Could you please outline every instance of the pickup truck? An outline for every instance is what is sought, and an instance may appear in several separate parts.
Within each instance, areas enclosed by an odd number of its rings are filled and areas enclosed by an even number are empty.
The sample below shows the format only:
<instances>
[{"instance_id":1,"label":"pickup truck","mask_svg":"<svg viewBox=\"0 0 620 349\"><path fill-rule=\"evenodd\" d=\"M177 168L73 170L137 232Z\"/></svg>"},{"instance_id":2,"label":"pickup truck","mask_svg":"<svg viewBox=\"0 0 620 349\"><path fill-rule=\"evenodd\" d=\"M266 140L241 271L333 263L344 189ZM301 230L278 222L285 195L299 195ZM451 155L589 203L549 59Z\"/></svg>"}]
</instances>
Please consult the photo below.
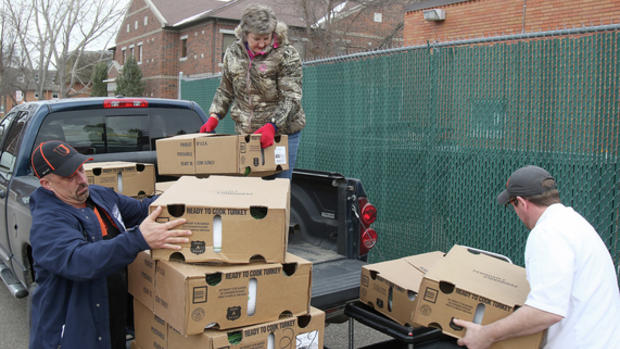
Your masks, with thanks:
<instances>
[{"instance_id":1,"label":"pickup truck","mask_svg":"<svg viewBox=\"0 0 620 349\"><path fill-rule=\"evenodd\" d=\"M110 161L126 161L156 164L155 140L185 133L197 132L206 119L206 114L195 102L152 98L84 98L30 102L16 106L0 122L0 277L15 297L26 297L35 285L30 240L31 217L29 207L29 195L40 185L29 164L29 156L36 145L45 140L58 139L66 141L82 153L92 156L95 162ZM289 251L313 262L312 293L311 305L326 310L328 321L346 321L343 310L346 304L358 298L361 268L378 235L371 226L376 217L376 208L369 202L360 181L334 173L295 169L291 183L291 223L289 231ZM157 181L169 181L175 178L158 176Z\"/></svg>"}]
</instances>

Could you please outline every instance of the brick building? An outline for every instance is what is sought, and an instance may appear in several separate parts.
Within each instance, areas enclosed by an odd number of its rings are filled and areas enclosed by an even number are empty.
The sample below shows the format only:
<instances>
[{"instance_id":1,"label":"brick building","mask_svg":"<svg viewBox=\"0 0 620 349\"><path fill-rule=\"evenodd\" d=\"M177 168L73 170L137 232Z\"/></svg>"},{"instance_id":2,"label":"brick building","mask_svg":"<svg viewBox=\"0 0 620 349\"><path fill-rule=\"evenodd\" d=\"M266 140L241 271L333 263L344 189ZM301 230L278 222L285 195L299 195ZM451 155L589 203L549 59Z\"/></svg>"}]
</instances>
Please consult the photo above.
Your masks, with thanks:
<instances>
[{"instance_id":1,"label":"brick building","mask_svg":"<svg viewBox=\"0 0 620 349\"><path fill-rule=\"evenodd\" d=\"M59 92L60 88L56 81L56 71L49 71L46 77L46 82L40 95L37 84L39 81L38 73L27 70L21 70L13 68L5 68L4 74L6 74L6 78L13 81L10 82L12 88L8 88L9 94L0 95L0 117L3 116L17 104L44 99L48 99L59 98Z\"/></svg>"},{"instance_id":2,"label":"brick building","mask_svg":"<svg viewBox=\"0 0 620 349\"><path fill-rule=\"evenodd\" d=\"M312 16L303 16L302 5L316 3L308 0L263 0L259 1L241 0L132 0L118 32L113 50L115 63L110 73L108 91L115 90L114 81L126 58L133 54L141 69L145 83L145 96L177 98L179 73L188 76L212 75L221 71L221 62L226 48L236 39L233 31L239 22L243 9L253 2L263 3L274 9L278 18L289 26L289 40L306 60L310 55L309 51L317 46L307 37L308 28L321 29L321 22L326 16L320 13L320 9L314 9ZM346 37L340 39L340 45L347 45L345 49L340 49L339 53L350 53L385 47L402 46L402 15L404 6L378 11L343 2L343 6L329 17L338 22L334 29L337 34L346 31ZM317 21L308 24L309 17Z\"/></svg>"},{"instance_id":3,"label":"brick building","mask_svg":"<svg viewBox=\"0 0 620 349\"><path fill-rule=\"evenodd\" d=\"M423 45L429 42L441 42L473 38L487 37L500 35L528 33L557 30L576 27L591 26L620 23L620 0L586 0L574 1L552 0L427 0L410 4L406 9L404 20L404 32L403 36L405 46ZM432 9L441 10L434 13L426 13L428 18L443 12L445 19L425 19L425 13Z\"/></svg>"}]
</instances>

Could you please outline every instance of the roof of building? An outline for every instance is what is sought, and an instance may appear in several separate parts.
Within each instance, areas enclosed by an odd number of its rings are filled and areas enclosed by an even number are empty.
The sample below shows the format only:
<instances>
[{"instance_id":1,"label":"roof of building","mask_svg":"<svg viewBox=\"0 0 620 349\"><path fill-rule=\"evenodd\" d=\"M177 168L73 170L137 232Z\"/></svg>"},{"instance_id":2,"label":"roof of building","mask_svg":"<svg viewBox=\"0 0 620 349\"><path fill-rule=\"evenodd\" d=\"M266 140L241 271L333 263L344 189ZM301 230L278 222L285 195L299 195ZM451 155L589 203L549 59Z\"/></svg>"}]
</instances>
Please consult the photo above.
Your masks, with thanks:
<instances>
[{"instance_id":1,"label":"roof of building","mask_svg":"<svg viewBox=\"0 0 620 349\"><path fill-rule=\"evenodd\" d=\"M239 21L244 8L253 3L260 3L271 7L274 11L278 19L290 26L304 27L305 23L301 7L302 1L288 0L177 0L173 1L167 0L145 0L157 16L163 26L168 26L173 27L186 25L193 22L209 18L227 19Z\"/></svg>"}]
</instances>

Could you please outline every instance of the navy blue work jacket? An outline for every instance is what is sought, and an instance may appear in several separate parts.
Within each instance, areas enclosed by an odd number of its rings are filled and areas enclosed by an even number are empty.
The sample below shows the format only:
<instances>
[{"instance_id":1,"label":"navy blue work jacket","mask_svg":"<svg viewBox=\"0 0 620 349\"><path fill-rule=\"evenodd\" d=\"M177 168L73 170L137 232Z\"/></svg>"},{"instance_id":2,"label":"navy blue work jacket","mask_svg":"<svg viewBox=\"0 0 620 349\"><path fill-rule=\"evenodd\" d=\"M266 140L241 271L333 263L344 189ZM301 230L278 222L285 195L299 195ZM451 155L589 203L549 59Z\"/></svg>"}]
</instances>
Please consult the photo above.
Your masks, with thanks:
<instances>
[{"instance_id":1,"label":"navy blue work jacket","mask_svg":"<svg viewBox=\"0 0 620 349\"><path fill-rule=\"evenodd\" d=\"M58 199L54 193L41 187L30 195L30 207L33 219L30 236L36 281L39 285L32 296L30 349L60 348L65 349L79 348L110 349L108 297L106 276L120 270L133 261L138 252L150 248L137 227L148 214L148 206L155 198L140 201L114 192L112 189L90 185L90 199L108 214L121 233L112 239L104 240L97 217L91 208L78 209Z\"/></svg>"}]
</instances>

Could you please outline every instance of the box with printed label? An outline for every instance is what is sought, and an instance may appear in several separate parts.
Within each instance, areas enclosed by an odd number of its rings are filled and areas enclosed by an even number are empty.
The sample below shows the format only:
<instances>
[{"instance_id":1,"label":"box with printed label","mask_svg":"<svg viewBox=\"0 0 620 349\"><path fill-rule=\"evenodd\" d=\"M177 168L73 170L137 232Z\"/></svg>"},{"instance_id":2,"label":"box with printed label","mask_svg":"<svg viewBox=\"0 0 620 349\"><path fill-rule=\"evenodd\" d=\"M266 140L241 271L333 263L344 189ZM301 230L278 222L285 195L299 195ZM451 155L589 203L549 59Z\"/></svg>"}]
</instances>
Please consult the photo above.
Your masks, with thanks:
<instances>
[{"instance_id":1,"label":"box with printed label","mask_svg":"<svg viewBox=\"0 0 620 349\"><path fill-rule=\"evenodd\" d=\"M227 330L206 329L203 333L192 335L183 335L154 314L145 306L138 301L134 301L135 343L137 347L147 349L185 348L190 349L216 349L233 347L244 348L292 348L323 349L325 318L325 313L319 309L310 306L310 311L306 314L295 316L291 316L260 324Z\"/></svg>"},{"instance_id":2,"label":"box with printed label","mask_svg":"<svg viewBox=\"0 0 620 349\"><path fill-rule=\"evenodd\" d=\"M128 196L150 196L154 194L155 190L155 170L153 164L115 161L111 162L100 162L96 163L88 162L83 165L89 183L111 188L118 192Z\"/></svg>"},{"instance_id":3,"label":"box with printed label","mask_svg":"<svg viewBox=\"0 0 620 349\"><path fill-rule=\"evenodd\" d=\"M224 331L207 329L203 334L184 336L170 327L168 331L168 348L192 348L209 349L232 348L290 348L323 349L325 318L325 313L319 309L311 307L310 312L307 314L290 317L256 325Z\"/></svg>"},{"instance_id":4,"label":"box with printed label","mask_svg":"<svg viewBox=\"0 0 620 349\"><path fill-rule=\"evenodd\" d=\"M215 174L228 175L265 176L289 169L288 158L288 139L286 135L276 136L273 145L266 148L261 148L260 134L244 135L226 135L200 133L194 134L181 135L156 140L158 171L160 175L197 175L201 176Z\"/></svg>"},{"instance_id":5,"label":"box with printed label","mask_svg":"<svg viewBox=\"0 0 620 349\"><path fill-rule=\"evenodd\" d=\"M288 315L302 315L307 313L310 304L312 263L302 258L288 253L284 263L233 265L211 264L188 264L176 261L155 261L154 279L149 279L143 275L140 267L129 269L130 293L139 300L146 300L153 303L143 303L158 316L183 334L189 335L201 333L205 327L215 327L219 329L226 329L246 326L269 321ZM151 289L154 297L150 300L140 294L146 289ZM143 258L149 258L143 251ZM142 261L138 266L145 266Z\"/></svg>"},{"instance_id":6,"label":"box with printed label","mask_svg":"<svg viewBox=\"0 0 620 349\"><path fill-rule=\"evenodd\" d=\"M415 323L422 326L439 327L445 334L461 339L465 334L465 330L452 322L453 317L485 325L506 317L523 305L529 292L529 286L524 268L464 246L456 245L425 274L421 284L414 319ZM498 342L492 345L492 349L530 349L539 348L544 334L540 332L533 335L518 337Z\"/></svg>"},{"instance_id":7,"label":"box with printed label","mask_svg":"<svg viewBox=\"0 0 620 349\"><path fill-rule=\"evenodd\" d=\"M426 271L442 258L445 253L436 251L373 264L369 264L362 267L360 290L360 300L381 313L404 326L413 326L413 315L417 302L419 286Z\"/></svg>"},{"instance_id":8,"label":"box with printed label","mask_svg":"<svg viewBox=\"0 0 620 349\"><path fill-rule=\"evenodd\" d=\"M286 253L290 212L289 207L290 183L288 179L265 180L260 178L244 177L214 176L203 178L184 176L168 188L150 207L151 212L160 205L164 208L157 221L166 222L182 217L187 221L176 229L187 229L192 231L189 243L181 244L182 249L178 251L167 249L156 249L152 251L154 259L168 259L173 253L182 255L186 262L210 262L247 263L253 260L269 262L282 262Z\"/></svg>"}]
</instances>

